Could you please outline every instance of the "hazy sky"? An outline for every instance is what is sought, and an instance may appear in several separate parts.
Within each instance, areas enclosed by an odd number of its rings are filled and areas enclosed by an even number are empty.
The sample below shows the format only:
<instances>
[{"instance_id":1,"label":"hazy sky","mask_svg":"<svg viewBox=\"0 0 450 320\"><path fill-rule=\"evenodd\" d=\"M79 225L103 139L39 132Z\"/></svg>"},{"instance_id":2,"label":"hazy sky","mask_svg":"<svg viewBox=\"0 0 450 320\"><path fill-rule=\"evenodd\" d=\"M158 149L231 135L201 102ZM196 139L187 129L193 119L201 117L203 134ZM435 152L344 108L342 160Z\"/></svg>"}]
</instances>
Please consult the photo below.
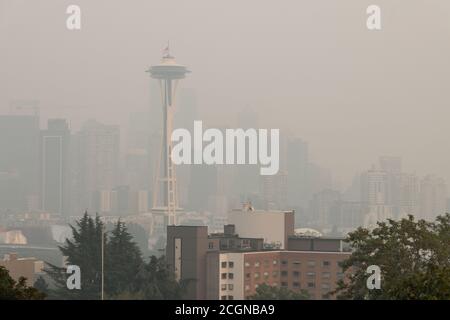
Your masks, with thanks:
<instances>
[{"instance_id":1,"label":"hazy sky","mask_svg":"<svg viewBox=\"0 0 450 320\"><path fill-rule=\"evenodd\" d=\"M309 142L311 158L347 182L355 172L366 169L381 155L402 155L405 169L419 174L438 173L450 181L450 1L446 0L307 0L221 0L131 0L0 0L0 112L7 112L10 101L16 99L36 99L41 101L41 112L44 117L69 117L76 129L84 119L92 117L107 123L127 125L129 113L147 108L149 103L149 80L145 70L150 64L158 63L167 39L171 42L172 52L180 63L188 65L193 72L183 83L184 87L194 88L198 95L199 118L209 125L235 125L236 113L246 105L258 110L261 127L281 128L282 134L288 130ZM366 9L369 4L379 4L382 9L382 31L371 32L366 29ZM66 9L69 4L79 4L82 10L82 30L74 32L66 29Z\"/></svg>"}]
</instances>

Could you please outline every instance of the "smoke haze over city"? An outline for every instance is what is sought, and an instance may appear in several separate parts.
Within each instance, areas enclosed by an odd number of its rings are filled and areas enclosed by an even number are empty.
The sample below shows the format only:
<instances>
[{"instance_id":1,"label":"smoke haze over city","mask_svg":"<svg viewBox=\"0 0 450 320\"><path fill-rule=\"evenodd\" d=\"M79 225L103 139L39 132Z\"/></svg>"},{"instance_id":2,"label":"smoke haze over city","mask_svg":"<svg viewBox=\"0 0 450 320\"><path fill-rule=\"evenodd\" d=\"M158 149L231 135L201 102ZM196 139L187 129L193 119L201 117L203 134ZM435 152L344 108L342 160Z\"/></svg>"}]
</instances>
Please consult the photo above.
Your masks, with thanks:
<instances>
[{"instance_id":1,"label":"smoke haze over city","mask_svg":"<svg viewBox=\"0 0 450 320\"><path fill-rule=\"evenodd\" d=\"M15 1L1 0L0 111L7 112L11 100L31 99L40 101L41 119L60 117L69 118L72 129L78 129L86 119L95 118L107 123L121 125L123 140L130 113L146 110L150 105L149 81L144 72L151 63L159 60L161 51L169 39L174 56L194 72L180 87L194 89L197 97L198 118L211 126L236 126L236 113L248 107L257 113L260 127L279 128L284 132L290 132L308 142L312 159L332 171L339 188L347 187L355 173L365 170L381 155L402 156L405 170L422 175L434 172L450 181L450 156L447 131L450 63L447 58L450 50L448 21L450 4L443 0L424 7L422 1L396 2L378 1L386 11L383 17L383 32L367 33L363 12L371 1L282 1L274 5L273 1L133 1L132 5L123 6L123 1L78 1L83 10L83 29L77 33L70 33L64 28L65 18L64 11L71 1Z\"/></svg>"},{"instance_id":2,"label":"smoke haze over city","mask_svg":"<svg viewBox=\"0 0 450 320\"><path fill-rule=\"evenodd\" d=\"M290 309L251 300L450 300L450 125L450 2L446 0L226 0L0 0L0 301L9 300L166 300L157 309L178 319L182 316L218 314L206 300L250 300L238 305L223 304L226 314L278 315ZM320 309L340 313L333 307Z\"/></svg>"}]
</instances>

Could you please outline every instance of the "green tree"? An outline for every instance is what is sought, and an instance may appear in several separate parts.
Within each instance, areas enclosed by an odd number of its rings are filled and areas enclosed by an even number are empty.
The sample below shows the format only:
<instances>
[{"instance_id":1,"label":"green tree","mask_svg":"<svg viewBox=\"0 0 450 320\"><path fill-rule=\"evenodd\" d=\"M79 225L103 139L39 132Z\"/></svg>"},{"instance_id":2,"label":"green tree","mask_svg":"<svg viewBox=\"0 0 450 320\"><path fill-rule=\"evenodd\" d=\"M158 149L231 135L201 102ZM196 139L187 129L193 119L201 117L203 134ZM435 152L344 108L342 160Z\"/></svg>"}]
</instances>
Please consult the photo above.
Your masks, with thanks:
<instances>
[{"instance_id":1,"label":"green tree","mask_svg":"<svg viewBox=\"0 0 450 320\"><path fill-rule=\"evenodd\" d=\"M39 291L47 295L49 291L49 288L47 283L43 277L41 276L39 276L37 280L35 282L33 286L35 288Z\"/></svg>"},{"instance_id":2,"label":"green tree","mask_svg":"<svg viewBox=\"0 0 450 320\"><path fill-rule=\"evenodd\" d=\"M180 299L185 291L185 282L178 283L175 279L173 274L168 267L163 257L157 258L153 255L148 263L143 260L141 252L138 246L134 241L125 224L120 221L115 224L107 237L103 229L103 224L98 216L93 218L86 214L76 223L75 227L71 226L73 235L72 239L68 239L64 245L59 248L67 260L67 264L79 266L81 271L81 290L68 290L66 268L62 268L49 264L45 271L49 274L56 288L49 293L51 298L60 299L101 299L101 244L102 234L104 234L104 268L105 298L110 299Z\"/></svg>"},{"instance_id":3,"label":"green tree","mask_svg":"<svg viewBox=\"0 0 450 320\"><path fill-rule=\"evenodd\" d=\"M309 296L308 292L304 290L296 291L290 290L284 287L279 288L274 286L270 286L266 284L261 284L256 290L256 294L248 298L251 300L308 300Z\"/></svg>"},{"instance_id":4,"label":"green tree","mask_svg":"<svg viewBox=\"0 0 450 320\"><path fill-rule=\"evenodd\" d=\"M76 265L80 267L81 273L81 290L67 290L67 279L69 275L66 272L66 268L62 268L48 263L45 270L54 281L56 288L52 293L52 297L60 299L80 299L91 300L100 299L101 295L101 242L103 231L103 224L98 216L92 218L86 211L82 218L76 222L76 226L70 226L72 230L72 239L67 239L64 245L58 247L65 258L68 265ZM106 235L104 240L106 244Z\"/></svg>"},{"instance_id":5,"label":"green tree","mask_svg":"<svg viewBox=\"0 0 450 320\"><path fill-rule=\"evenodd\" d=\"M22 277L19 278L19 281L15 281L9 274L9 271L4 267L0 265L0 300L41 300L45 299L46 295L37 289L26 285L26 278Z\"/></svg>"},{"instance_id":6,"label":"green tree","mask_svg":"<svg viewBox=\"0 0 450 320\"><path fill-rule=\"evenodd\" d=\"M391 220L379 222L376 228L371 231L362 227L348 235L348 241L353 250L351 257L342 263L342 267L349 275L346 279L339 281L337 290L338 298L345 299L450 299L450 213L437 218L435 222L428 222L424 220L415 221L413 216L397 221ZM381 269L381 289L368 290L367 285L367 280L370 275L366 273L367 267L374 264Z\"/></svg>"},{"instance_id":7,"label":"green tree","mask_svg":"<svg viewBox=\"0 0 450 320\"><path fill-rule=\"evenodd\" d=\"M177 300L182 299L186 291L187 286L190 280L188 280L177 282L174 275L168 267L164 256L159 257L151 256L149 262L142 265L137 275L137 285L135 288L135 292L139 292L142 298L148 300Z\"/></svg>"},{"instance_id":8,"label":"green tree","mask_svg":"<svg viewBox=\"0 0 450 320\"><path fill-rule=\"evenodd\" d=\"M136 288L136 275L139 271L143 261L140 249L134 241L123 222L118 221L111 233L106 249L105 276L106 291L109 296L116 296L122 293L132 291L135 286Z\"/></svg>"}]
</instances>

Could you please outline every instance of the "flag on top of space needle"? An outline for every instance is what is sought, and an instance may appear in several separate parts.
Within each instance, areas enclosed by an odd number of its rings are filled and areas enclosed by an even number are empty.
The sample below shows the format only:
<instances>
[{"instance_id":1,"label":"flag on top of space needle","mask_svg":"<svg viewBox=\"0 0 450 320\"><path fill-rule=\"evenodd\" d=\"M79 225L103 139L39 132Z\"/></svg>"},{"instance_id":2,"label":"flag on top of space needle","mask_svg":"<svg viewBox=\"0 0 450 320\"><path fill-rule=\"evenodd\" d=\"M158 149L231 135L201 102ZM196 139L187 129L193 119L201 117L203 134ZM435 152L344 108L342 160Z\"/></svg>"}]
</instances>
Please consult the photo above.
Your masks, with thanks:
<instances>
[{"instance_id":1,"label":"flag on top of space needle","mask_svg":"<svg viewBox=\"0 0 450 320\"><path fill-rule=\"evenodd\" d=\"M166 58L170 57L170 47L169 42L165 48L164 47L163 53L163 57Z\"/></svg>"}]
</instances>

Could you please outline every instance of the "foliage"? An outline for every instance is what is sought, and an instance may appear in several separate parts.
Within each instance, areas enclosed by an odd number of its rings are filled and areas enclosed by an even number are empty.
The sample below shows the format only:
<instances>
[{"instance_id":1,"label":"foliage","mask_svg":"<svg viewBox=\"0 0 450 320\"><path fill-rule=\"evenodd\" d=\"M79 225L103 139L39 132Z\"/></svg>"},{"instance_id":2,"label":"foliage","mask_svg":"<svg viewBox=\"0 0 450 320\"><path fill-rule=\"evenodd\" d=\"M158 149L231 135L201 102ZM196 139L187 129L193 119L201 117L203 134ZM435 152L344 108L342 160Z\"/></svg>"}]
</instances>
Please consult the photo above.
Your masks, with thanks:
<instances>
[{"instance_id":1,"label":"foliage","mask_svg":"<svg viewBox=\"0 0 450 320\"><path fill-rule=\"evenodd\" d=\"M56 287L51 297L63 299L78 299L91 300L100 299L101 295L101 242L103 231L103 224L97 215L95 219L90 216L86 212L82 218L76 222L76 227L71 226L73 237L72 239L67 239L64 245L58 247L65 258L67 265L75 265L80 267L81 271L81 290L68 290L66 285L68 275L65 268L58 267L51 264L45 270L54 281ZM106 236L104 236L105 241L106 243Z\"/></svg>"},{"instance_id":2,"label":"foliage","mask_svg":"<svg viewBox=\"0 0 450 320\"><path fill-rule=\"evenodd\" d=\"M0 300L41 300L45 299L46 295L37 289L26 285L26 278L20 277L18 281L16 281L9 275L9 271L4 267L0 266Z\"/></svg>"},{"instance_id":3,"label":"foliage","mask_svg":"<svg viewBox=\"0 0 450 320\"><path fill-rule=\"evenodd\" d=\"M345 271L350 272L350 276L346 279L339 281L337 290L338 298L345 299L450 299L450 213L437 218L435 222L428 222L424 220L415 221L413 215L399 221L389 220L385 222L379 222L377 227L371 231L361 227L348 235L348 240L353 250L352 255L342 265ZM369 276L365 271L369 265L378 265L381 270L381 290L369 290L366 283Z\"/></svg>"},{"instance_id":4,"label":"foliage","mask_svg":"<svg viewBox=\"0 0 450 320\"><path fill-rule=\"evenodd\" d=\"M170 270L167 265L164 256L159 257L151 256L149 262L141 266L141 268L137 276L137 284L136 291L141 293L145 300L177 300L182 299L189 281L183 281L179 283L175 280L174 274Z\"/></svg>"},{"instance_id":5,"label":"foliage","mask_svg":"<svg viewBox=\"0 0 450 320\"><path fill-rule=\"evenodd\" d=\"M81 273L81 290L68 290L66 285L67 279L66 269L49 264L46 271L52 279L56 289L50 291L51 298L60 299L101 299L101 244L102 234L104 234L104 296L108 299L180 299L184 293L185 287L184 282L178 283L166 263L164 257L159 258L152 256L147 264L144 260L140 250L123 222L118 221L107 235L103 231L104 226L99 217L92 218L87 213L77 222L75 227L71 226L74 238L69 240L59 249L66 258L68 265L76 265L80 267Z\"/></svg>"},{"instance_id":6,"label":"foliage","mask_svg":"<svg viewBox=\"0 0 450 320\"><path fill-rule=\"evenodd\" d=\"M303 290L297 292L284 287L279 288L274 286L270 286L266 284L261 284L256 290L256 294L250 297L249 299L254 300L305 300L309 299L309 295L307 291Z\"/></svg>"}]
</instances>

